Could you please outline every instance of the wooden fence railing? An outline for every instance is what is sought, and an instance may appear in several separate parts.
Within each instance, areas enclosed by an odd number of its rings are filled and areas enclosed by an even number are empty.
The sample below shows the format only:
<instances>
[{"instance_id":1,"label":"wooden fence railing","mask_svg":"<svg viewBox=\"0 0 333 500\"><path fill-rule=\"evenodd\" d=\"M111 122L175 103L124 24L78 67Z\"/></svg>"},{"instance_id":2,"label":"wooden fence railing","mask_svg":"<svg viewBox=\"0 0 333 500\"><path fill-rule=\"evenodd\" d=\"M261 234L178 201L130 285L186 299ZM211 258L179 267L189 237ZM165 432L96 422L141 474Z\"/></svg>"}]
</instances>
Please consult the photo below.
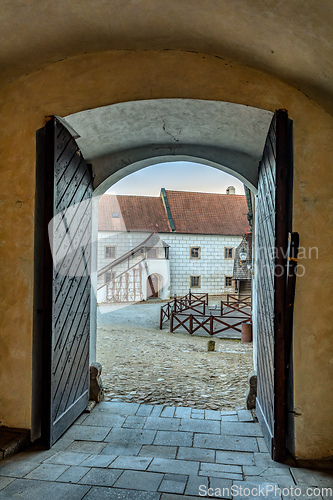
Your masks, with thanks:
<instances>
[{"instance_id":1,"label":"wooden fence railing","mask_svg":"<svg viewBox=\"0 0 333 500\"><path fill-rule=\"evenodd\" d=\"M237 303L239 304L233 305L230 303L223 301L221 301L221 306L220 310L221 316L228 316L229 314L229 317L235 312L242 314L249 317L252 317L250 306L249 304L242 304L241 302Z\"/></svg>"},{"instance_id":2,"label":"wooden fence railing","mask_svg":"<svg viewBox=\"0 0 333 500\"><path fill-rule=\"evenodd\" d=\"M205 315L206 311L206 307L208 304L208 294L203 294L199 295L191 293L179 298L175 298L175 299L162 306L160 312L160 329L162 329L163 322L170 320L171 312L179 313L183 312L187 310L191 310L196 313L200 315Z\"/></svg>"},{"instance_id":3,"label":"wooden fence railing","mask_svg":"<svg viewBox=\"0 0 333 500\"><path fill-rule=\"evenodd\" d=\"M227 294L227 305L233 304L238 305L242 304L247 306L251 306L251 295L245 296L244 296L241 298L240 298L235 294Z\"/></svg>"},{"instance_id":4,"label":"wooden fence railing","mask_svg":"<svg viewBox=\"0 0 333 500\"><path fill-rule=\"evenodd\" d=\"M234 317L228 316L226 319L225 316L215 316L211 314L210 316L198 316L191 314L175 313L172 310L170 318L170 332L172 333L182 326L191 335L201 328L210 335L215 335L223 332L227 330L232 329L240 333L242 324L251 322L251 318ZM239 320L235 323L230 323L230 319L234 319Z\"/></svg>"}]
</instances>

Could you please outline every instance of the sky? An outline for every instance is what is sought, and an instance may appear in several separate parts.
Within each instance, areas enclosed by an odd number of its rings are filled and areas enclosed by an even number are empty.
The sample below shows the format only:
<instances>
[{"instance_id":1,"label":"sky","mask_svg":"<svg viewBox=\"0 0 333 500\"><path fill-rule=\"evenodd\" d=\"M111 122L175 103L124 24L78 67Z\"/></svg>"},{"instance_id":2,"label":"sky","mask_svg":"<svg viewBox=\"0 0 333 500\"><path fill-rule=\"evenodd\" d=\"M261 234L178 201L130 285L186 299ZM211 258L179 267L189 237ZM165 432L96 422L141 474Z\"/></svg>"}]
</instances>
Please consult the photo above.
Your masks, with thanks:
<instances>
[{"instance_id":1,"label":"sky","mask_svg":"<svg viewBox=\"0 0 333 500\"><path fill-rule=\"evenodd\" d=\"M171 190L201 192L218 193L225 194L227 187L233 185L236 189L236 194L244 194L244 188L243 183L234 177L222 171L215 168L192 162L179 161L175 162L161 163L148 167L142 169L120 180L109 189L105 194L130 195L159 196L162 187Z\"/></svg>"}]
</instances>

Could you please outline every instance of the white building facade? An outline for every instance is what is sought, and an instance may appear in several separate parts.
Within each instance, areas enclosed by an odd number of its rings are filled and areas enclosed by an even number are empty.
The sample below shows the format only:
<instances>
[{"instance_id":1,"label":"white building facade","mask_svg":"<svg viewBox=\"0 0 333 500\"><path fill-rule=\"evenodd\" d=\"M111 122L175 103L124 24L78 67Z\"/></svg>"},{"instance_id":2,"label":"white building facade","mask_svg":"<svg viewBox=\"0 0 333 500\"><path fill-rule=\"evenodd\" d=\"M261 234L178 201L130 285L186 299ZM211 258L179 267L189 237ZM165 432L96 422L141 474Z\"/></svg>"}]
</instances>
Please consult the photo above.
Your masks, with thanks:
<instances>
[{"instance_id":1,"label":"white building facade","mask_svg":"<svg viewBox=\"0 0 333 500\"><path fill-rule=\"evenodd\" d=\"M249 229L246 216L246 203L245 196L198 193L170 192L162 190L160 198L105 195L100 199L98 242L98 287L97 298L99 303L111 301L136 301L154 297L165 299L172 297L186 295L188 291L218 295L234 292L233 270L235 250L242 240L244 232Z\"/></svg>"}]
</instances>

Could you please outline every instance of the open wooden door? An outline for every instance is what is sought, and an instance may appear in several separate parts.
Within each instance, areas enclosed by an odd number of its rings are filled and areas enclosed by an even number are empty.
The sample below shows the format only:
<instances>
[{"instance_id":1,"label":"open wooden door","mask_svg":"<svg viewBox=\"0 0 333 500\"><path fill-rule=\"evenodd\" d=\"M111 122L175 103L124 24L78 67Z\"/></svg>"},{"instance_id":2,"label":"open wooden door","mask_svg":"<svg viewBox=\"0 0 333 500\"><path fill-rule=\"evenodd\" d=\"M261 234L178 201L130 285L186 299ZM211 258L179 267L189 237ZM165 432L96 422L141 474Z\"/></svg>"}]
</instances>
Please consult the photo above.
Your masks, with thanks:
<instances>
[{"instance_id":1,"label":"open wooden door","mask_svg":"<svg viewBox=\"0 0 333 500\"><path fill-rule=\"evenodd\" d=\"M43 381L44 385L42 435L44 441L50 448L82 412L88 403L89 369L90 290L91 218L92 177L91 168L85 161L75 141L70 133L56 117L51 117L44 128L45 148L44 152L45 166L45 206L44 288L43 327Z\"/></svg>"},{"instance_id":2,"label":"open wooden door","mask_svg":"<svg viewBox=\"0 0 333 500\"><path fill-rule=\"evenodd\" d=\"M259 170L256 234L257 267L256 271L257 291L257 352L257 416L262 428L267 445L273 459L278 461L284 459L286 451L286 366L285 358L287 350L285 324L286 278L286 266L288 242L288 231L291 231L292 177L292 124L285 110L279 110L275 112L270 126Z\"/></svg>"}]
</instances>

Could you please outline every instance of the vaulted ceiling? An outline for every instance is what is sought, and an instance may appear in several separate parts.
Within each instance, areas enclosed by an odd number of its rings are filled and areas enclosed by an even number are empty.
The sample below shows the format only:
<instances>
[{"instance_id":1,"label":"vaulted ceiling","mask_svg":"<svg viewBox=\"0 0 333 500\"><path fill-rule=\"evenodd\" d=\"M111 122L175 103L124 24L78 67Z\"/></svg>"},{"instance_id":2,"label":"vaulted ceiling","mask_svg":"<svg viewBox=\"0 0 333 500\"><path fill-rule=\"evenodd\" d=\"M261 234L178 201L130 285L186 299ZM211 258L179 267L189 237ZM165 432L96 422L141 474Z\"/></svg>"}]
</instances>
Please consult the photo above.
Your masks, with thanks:
<instances>
[{"instance_id":1,"label":"vaulted ceiling","mask_svg":"<svg viewBox=\"0 0 333 500\"><path fill-rule=\"evenodd\" d=\"M22 75L37 70L52 62L80 54L106 50L157 50L170 49L208 53L261 70L294 86L333 113L333 0L125 0L60 0L56 2L36 0L2 0L0 7L0 86Z\"/></svg>"},{"instance_id":2,"label":"vaulted ceiling","mask_svg":"<svg viewBox=\"0 0 333 500\"><path fill-rule=\"evenodd\" d=\"M152 100L125 102L79 112L65 117L64 124L69 126L86 160L93 165L95 187L101 186L98 193L102 192L119 179L146 166L163 161L194 160L226 171L236 176L251 188L256 189L258 176L258 165L261 158L269 125L272 118L271 112L239 104L193 99L160 99Z\"/></svg>"}]
</instances>

